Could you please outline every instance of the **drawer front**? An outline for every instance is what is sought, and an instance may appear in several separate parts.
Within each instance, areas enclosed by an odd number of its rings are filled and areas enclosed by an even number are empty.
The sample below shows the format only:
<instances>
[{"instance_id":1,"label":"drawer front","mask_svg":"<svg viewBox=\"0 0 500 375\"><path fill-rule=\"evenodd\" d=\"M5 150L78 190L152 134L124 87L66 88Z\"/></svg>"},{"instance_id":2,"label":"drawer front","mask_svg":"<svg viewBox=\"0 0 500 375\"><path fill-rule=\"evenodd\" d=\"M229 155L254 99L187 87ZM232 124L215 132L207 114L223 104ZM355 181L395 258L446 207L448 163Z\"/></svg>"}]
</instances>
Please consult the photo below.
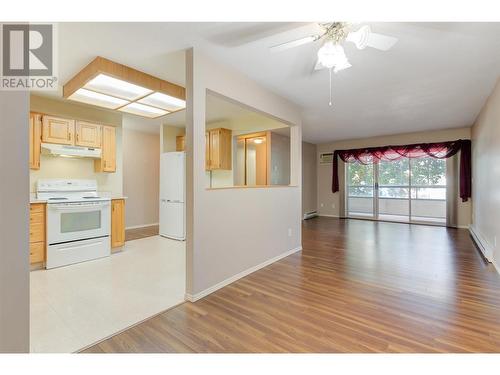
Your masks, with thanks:
<instances>
[{"instance_id":1,"label":"drawer front","mask_svg":"<svg viewBox=\"0 0 500 375\"><path fill-rule=\"evenodd\" d=\"M45 216L43 212L31 212L30 215L30 225L37 224L44 224L45 218Z\"/></svg>"},{"instance_id":2,"label":"drawer front","mask_svg":"<svg viewBox=\"0 0 500 375\"><path fill-rule=\"evenodd\" d=\"M32 203L34 204L30 204L30 213L43 213L45 208L45 204L41 203Z\"/></svg>"},{"instance_id":3,"label":"drawer front","mask_svg":"<svg viewBox=\"0 0 500 375\"><path fill-rule=\"evenodd\" d=\"M43 262L45 257L44 255L45 253L45 242L39 242L35 243L31 243L30 246L30 263L34 263Z\"/></svg>"},{"instance_id":4,"label":"drawer front","mask_svg":"<svg viewBox=\"0 0 500 375\"><path fill-rule=\"evenodd\" d=\"M39 223L37 224L31 224L30 227L30 243L38 242L42 242L45 241L45 227L44 223Z\"/></svg>"}]
</instances>

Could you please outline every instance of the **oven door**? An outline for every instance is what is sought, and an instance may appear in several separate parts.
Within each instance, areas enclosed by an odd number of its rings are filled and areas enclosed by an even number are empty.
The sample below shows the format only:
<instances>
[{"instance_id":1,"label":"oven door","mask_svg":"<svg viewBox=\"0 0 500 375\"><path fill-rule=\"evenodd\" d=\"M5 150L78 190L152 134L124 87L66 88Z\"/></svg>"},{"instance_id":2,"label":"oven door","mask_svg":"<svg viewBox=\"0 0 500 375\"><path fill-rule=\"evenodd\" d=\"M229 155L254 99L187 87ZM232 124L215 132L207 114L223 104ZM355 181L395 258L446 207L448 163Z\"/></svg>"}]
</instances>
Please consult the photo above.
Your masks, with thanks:
<instances>
[{"instance_id":1,"label":"oven door","mask_svg":"<svg viewBox=\"0 0 500 375\"><path fill-rule=\"evenodd\" d=\"M110 201L101 201L97 202L52 203L48 204L48 213L47 217L48 225L48 244L51 245L65 242L109 236L110 232Z\"/></svg>"}]
</instances>

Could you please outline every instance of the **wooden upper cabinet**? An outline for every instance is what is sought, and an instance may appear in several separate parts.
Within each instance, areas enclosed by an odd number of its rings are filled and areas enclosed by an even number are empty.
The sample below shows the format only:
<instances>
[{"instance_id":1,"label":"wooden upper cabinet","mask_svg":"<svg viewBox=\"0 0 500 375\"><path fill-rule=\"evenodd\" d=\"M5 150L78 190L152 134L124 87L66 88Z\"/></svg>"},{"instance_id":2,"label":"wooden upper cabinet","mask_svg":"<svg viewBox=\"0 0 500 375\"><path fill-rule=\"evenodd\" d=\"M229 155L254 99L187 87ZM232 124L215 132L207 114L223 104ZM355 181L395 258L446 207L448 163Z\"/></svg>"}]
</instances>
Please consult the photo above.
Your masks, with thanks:
<instances>
[{"instance_id":1,"label":"wooden upper cabinet","mask_svg":"<svg viewBox=\"0 0 500 375\"><path fill-rule=\"evenodd\" d=\"M94 161L95 172L116 172L116 131L114 127L110 126L102 126L102 143L101 141L102 151L101 158Z\"/></svg>"},{"instance_id":2,"label":"wooden upper cabinet","mask_svg":"<svg viewBox=\"0 0 500 375\"><path fill-rule=\"evenodd\" d=\"M211 170L210 155L210 135L209 131L206 131L205 134L205 169L207 170Z\"/></svg>"},{"instance_id":3,"label":"wooden upper cabinet","mask_svg":"<svg viewBox=\"0 0 500 375\"><path fill-rule=\"evenodd\" d=\"M176 151L185 151L185 135L181 135L176 137Z\"/></svg>"},{"instance_id":4,"label":"wooden upper cabinet","mask_svg":"<svg viewBox=\"0 0 500 375\"><path fill-rule=\"evenodd\" d=\"M29 124L29 168L35 170L40 169L40 163L41 141L41 114L30 113Z\"/></svg>"},{"instance_id":5,"label":"wooden upper cabinet","mask_svg":"<svg viewBox=\"0 0 500 375\"><path fill-rule=\"evenodd\" d=\"M125 199L113 199L111 203L111 247L115 248L123 246L125 243Z\"/></svg>"},{"instance_id":6,"label":"wooden upper cabinet","mask_svg":"<svg viewBox=\"0 0 500 375\"><path fill-rule=\"evenodd\" d=\"M102 126L100 125L82 121L76 121L76 132L75 145L80 146L95 148L101 148L101 138Z\"/></svg>"},{"instance_id":7,"label":"wooden upper cabinet","mask_svg":"<svg viewBox=\"0 0 500 375\"><path fill-rule=\"evenodd\" d=\"M231 130L222 128L208 130L209 135L208 150L209 170L232 170L232 134Z\"/></svg>"},{"instance_id":8,"label":"wooden upper cabinet","mask_svg":"<svg viewBox=\"0 0 500 375\"><path fill-rule=\"evenodd\" d=\"M68 145L74 145L75 120L67 119L51 116L45 116L45 114L42 118L42 142L47 143L63 144Z\"/></svg>"}]
</instances>

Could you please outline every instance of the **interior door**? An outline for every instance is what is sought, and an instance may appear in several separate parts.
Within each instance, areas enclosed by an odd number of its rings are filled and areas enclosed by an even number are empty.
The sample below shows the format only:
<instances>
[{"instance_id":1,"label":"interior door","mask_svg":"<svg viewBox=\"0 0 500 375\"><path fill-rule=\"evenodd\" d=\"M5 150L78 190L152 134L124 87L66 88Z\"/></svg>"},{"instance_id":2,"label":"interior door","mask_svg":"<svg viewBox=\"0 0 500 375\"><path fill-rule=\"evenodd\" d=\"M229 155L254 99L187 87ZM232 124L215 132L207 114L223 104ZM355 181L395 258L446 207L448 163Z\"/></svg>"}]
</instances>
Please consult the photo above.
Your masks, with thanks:
<instances>
[{"instance_id":1,"label":"interior door","mask_svg":"<svg viewBox=\"0 0 500 375\"><path fill-rule=\"evenodd\" d=\"M348 217L376 219L376 190L375 179L376 171L375 164L371 163L365 165L358 162L354 163L346 163L346 191L347 213Z\"/></svg>"}]
</instances>

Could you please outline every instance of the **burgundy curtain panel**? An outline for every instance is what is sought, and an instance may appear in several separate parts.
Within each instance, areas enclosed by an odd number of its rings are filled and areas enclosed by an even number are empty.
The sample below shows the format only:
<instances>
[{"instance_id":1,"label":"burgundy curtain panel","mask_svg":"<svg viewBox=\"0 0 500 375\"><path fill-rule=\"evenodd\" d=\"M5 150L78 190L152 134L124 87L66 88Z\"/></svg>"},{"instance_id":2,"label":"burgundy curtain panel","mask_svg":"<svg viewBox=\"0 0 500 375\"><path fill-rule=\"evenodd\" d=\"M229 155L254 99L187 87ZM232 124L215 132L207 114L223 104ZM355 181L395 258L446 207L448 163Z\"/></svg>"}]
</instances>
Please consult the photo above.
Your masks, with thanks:
<instances>
[{"instance_id":1,"label":"burgundy curtain panel","mask_svg":"<svg viewBox=\"0 0 500 375\"><path fill-rule=\"evenodd\" d=\"M368 164L375 163L381 160L386 161L397 160L401 158L416 158L428 156L435 158L443 159L451 157L461 151L460 164L460 196L465 203L471 196L471 140L457 140L447 142L427 143L392 146L388 146L343 150L335 150L333 156L332 189L333 194L339 190L338 165L338 158L347 163L359 162L363 164Z\"/></svg>"}]
</instances>

